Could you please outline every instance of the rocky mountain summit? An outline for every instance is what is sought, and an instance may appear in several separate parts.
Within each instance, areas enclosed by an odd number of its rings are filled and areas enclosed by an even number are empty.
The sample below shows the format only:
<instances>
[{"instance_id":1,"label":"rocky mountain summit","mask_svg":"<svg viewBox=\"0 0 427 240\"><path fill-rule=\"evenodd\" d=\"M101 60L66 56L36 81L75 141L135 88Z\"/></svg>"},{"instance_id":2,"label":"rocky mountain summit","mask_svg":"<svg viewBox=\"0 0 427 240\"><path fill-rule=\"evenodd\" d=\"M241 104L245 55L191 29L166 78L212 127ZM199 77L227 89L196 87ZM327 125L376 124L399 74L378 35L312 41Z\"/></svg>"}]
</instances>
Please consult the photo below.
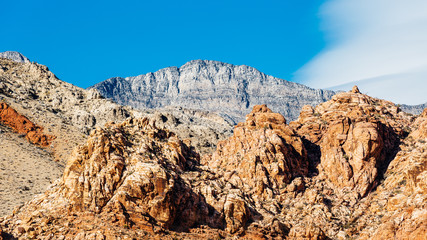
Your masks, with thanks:
<instances>
[{"instance_id":1,"label":"rocky mountain summit","mask_svg":"<svg viewBox=\"0 0 427 240\"><path fill-rule=\"evenodd\" d=\"M179 106L184 108L205 110L217 113L224 117L228 117L236 123L244 120L244 116L249 113L254 105L261 104L267 104L271 109L284 115L286 119L293 120L297 118L303 105L316 105L331 98L334 92L325 90L315 89L264 74L254 68L243 65L238 66L217 61L201 60L193 60L180 67L168 67L155 72L137 76L124 78L118 77L108 79L91 87L100 91L102 96L111 99L120 104L127 105L140 109L157 108L168 106Z\"/></svg>"},{"instance_id":2,"label":"rocky mountain summit","mask_svg":"<svg viewBox=\"0 0 427 240\"><path fill-rule=\"evenodd\" d=\"M16 62L21 63L29 63L30 61L29 59L20 53L15 51L6 51L4 52L0 52L0 58L4 58L9 59Z\"/></svg>"},{"instance_id":3,"label":"rocky mountain summit","mask_svg":"<svg viewBox=\"0 0 427 240\"><path fill-rule=\"evenodd\" d=\"M427 234L427 109L418 117L403 112L393 103L364 95L355 87L352 91L337 94L330 100L315 107L305 106L298 119L288 124L284 117L263 105L254 106L244 122L237 124L232 137L220 142L213 153L200 156L190 142L181 140L172 132L158 125L155 119L131 117L118 124L109 123L92 131L86 142L77 147L68 162L63 175L43 194L36 197L0 220L0 231L3 237L59 239L128 239L137 238L186 239L237 239L424 239Z\"/></svg>"}]
</instances>

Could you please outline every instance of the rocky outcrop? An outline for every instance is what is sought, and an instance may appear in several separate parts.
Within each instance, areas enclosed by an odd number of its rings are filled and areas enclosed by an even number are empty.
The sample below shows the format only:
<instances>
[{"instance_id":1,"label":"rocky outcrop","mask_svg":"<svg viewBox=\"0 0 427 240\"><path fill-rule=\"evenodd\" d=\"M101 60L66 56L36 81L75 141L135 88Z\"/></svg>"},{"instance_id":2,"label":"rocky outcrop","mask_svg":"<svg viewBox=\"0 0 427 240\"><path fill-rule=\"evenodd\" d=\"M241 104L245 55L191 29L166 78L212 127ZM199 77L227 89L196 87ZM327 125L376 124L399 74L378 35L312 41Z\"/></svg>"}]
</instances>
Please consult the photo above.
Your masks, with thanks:
<instances>
[{"instance_id":1,"label":"rocky outcrop","mask_svg":"<svg viewBox=\"0 0 427 240\"><path fill-rule=\"evenodd\" d=\"M251 67L243 65L237 66L216 61L196 60L187 63L180 67L169 67L153 73L125 78L117 77L108 79L91 87L100 91L103 96L123 105L129 105L138 109L157 108L168 106L177 106L192 109L205 110L228 116L235 122L244 121L244 116L249 113L253 106L259 104L267 104L271 109L284 115L286 119L292 120L296 119L302 106L307 105L315 105L330 99L334 92L325 90L317 90L309 88L303 85L266 75Z\"/></svg>"},{"instance_id":2,"label":"rocky outcrop","mask_svg":"<svg viewBox=\"0 0 427 240\"><path fill-rule=\"evenodd\" d=\"M427 138L427 108L425 108L423 112L420 115L414 122L412 125L413 125L415 129L409 136L412 138L416 139L420 139Z\"/></svg>"},{"instance_id":3,"label":"rocky outcrop","mask_svg":"<svg viewBox=\"0 0 427 240\"><path fill-rule=\"evenodd\" d=\"M308 165L306 151L301 140L291 128L287 125L284 117L278 113L274 113L265 105L258 105L253 108L251 113L247 115L245 123L240 123L235 127L233 136L226 140L218 143L217 151L203 160L205 164L216 170L230 172L231 175L235 174L239 185L250 194L258 195L264 198L271 198L274 194L278 194L294 177L306 175L308 171Z\"/></svg>"},{"instance_id":4,"label":"rocky outcrop","mask_svg":"<svg viewBox=\"0 0 427 240\"><path fill-rule=\"evenodd\" d=\"M399 138L407 134L403 128L410 123L412 117L401 112L393 103L372 98L360 93L359 89L355 86L351 92L337 94L329 101L319 105L315 109L308 107L303 108L300 118L295 122L291 124L299 134L305 137L310 145L319 146L312 151L318 151L317 157L320 157L319 172L324 175L338 187L349 187L362 196L366 195L375 184L384 168L393 157L399 143ZM311 156L317 156L313 152Z\"/></svg>"},{"instance_id":5,"label":"rocky outcrop","mask_svg":"<svg viewBox=\"0 0 427 240\"><path fill-rule=\"evenodd\" d=\"M43 127L38 126L32 122L24 116L19 114L12 108L5 103L0 101L0 123L1 123L13 129L17 133L21 134L25 134L26 138L32 143L40 146L45 147L49 146L55 138L55 136L49 135L43 133Z\"/></svg>"},{"instance_id":6,"label":"rocky outcrop","mask_svg":"<svg viewBox=\"0 0 427 240\"><path fill-rule=\"evenodd\" d=\"M400 146L400 150L397 154L395 158L390 164L384 175L384 181L369 200L371 203L371 212L363 216L364 219L373 219L372 215L377 215L382 216L378 227L373 231L363 231L359 234L365 239L424 239L427 234L427 206L426 202L427 184L427 137L415 133L420 132L422 123L427 121L424 114L423 114L414 121L418 125L413 125L413 130Z\"/></svg>"},{"instance_id":7,"label":"rocky outcrop","mask_svg":"<svg viewBox=\"0 0 427 240\"><path fill-rule=\"evenodd\" d=\"M251 156L257 156L259 160L255 167L256 172L231 171L227 166L217 172L205 166L199 164L199 156L194 150L169 131L157 128L153 120L131 118L121 124L109 124L104 128L98 128L92 132L86 143L77 149L68 163L62 178L58 181L44 194L31 201L6 218L0 225L16 237L42 237L52 234L69 238L88 237L94 235L101 237L122 237L129 236L137 238L159 236L174 238L197 238L216 235L228 237L244 235L250 238L257 236L284 238L291 228L273 215L280 213L279 195L281 191L301 191L300 184L296 184L295 190L284 187L297 176L306 174L307 165L302 142L285 123L285 119L279 114L273 113L265 106L257 106L248 117L248 121L238 126L249 133L241 138L257 142L256 135L265 135L267 140L263 142L270 145L262 152L248 144L248 156L243 160L248 162L244 165L251 166ZM264 191L252 194L248 192L251 187L266 183ZM277 157L278 166L271 168L267 164L274 161L273 157ZM208 226L208 233L204 233L202 226ZM257 225L249 226L256 219ZM266 210L255 209L259 205ZM243 154L244 148L238 149ZM269 198L270 194L277 195Z\"/></svg>"},{"instance_id":8,"label":"rocky outcrop","mask_svg":"<svg viewBox=\"0 0 427 240\"><path fill-rule=\"evenodd\" d=\"M61 168L51 171L56 173L62 172L65 164L75 146L85 141L90 131L98 126L102 126L109 121L121 122L130 116L139 117L146 116L157 120L158 126L170 128L182 139L189 139L200 153L210 153L214 151L217 141L224 139L232 134L232 126L229 121L213 113L190 110L182 108L167 108L159 110L150 110L141 112L128 107L124 107L102 97L96 89L85 90L59 80L47 67L36 63L21 63L0 57L0 100L26 118L26 123L32 122L44 128L43 134L56 137L48 147L43 157L44 161L55 160L60 164L54 166ZM28 173L33 171L33 164L24 164L34 162L36 153L32 154L30 149L23 149L27 145L9 144L4 139L10 136L8 128L6 134L0 143L0 147L8 153L0 154L0 158L8 159L13 158L12 162L22 162L24 170ZM0 213L13 211L10 207L19 204L30 197L31 190L4 192L0 198L0 202L7 202L7 204L1 204ZM0 185L18 181L10 189L11 191L19 186L26 187L28 183L22 183L23 179L15 180L13 176L0 178ZM16 168L8 162L0 167L6 173L17 172ZM26 178L34 184L41 183L34 171L32 175L28 174ZM36 140L39 135L27 134ZM9 152L10 146L19 146ZM48 186L46 185L36 187L42 189ZM9 153L14 151L18 154Z\"/></svg>"},{"instance_id":9,"label":"rocky outcrop","mask_svg":"<svg viewBox=\"0 0 427 240\"><path fill-rule=\"evenodd\" d=\"M422 239L426 235L427 141L425 132L427 110L417 118L403 112L393 103L363 95L356 86L351 92L339 94L316 107L304 106L298 120L288 124L283 116L273 112L264 105L255 106L244 122L237 124L232 137L219 143L215 152L200 158L192 144L191 135L208 139L218 139L216 124L227 124L227 120L211 113L175 108L169 112L143 112L148 118L129 118L120 124L108 123L103 127L95 127L84 144L75 149L62 177L43 194L15 209L11 215L0 218L0 228L6 237L29 238L89 239L240 239ZM68 123L84 121L98 126L98 114L108 119L104 110L95 114L83 111L87 100L102 103L107 100L100 98L96 90L75 92L75 97L84 102L75 102L76 108L43 112L51 118L76 113L80 117L70 118L61 126L66 135ZM13 81L4 81L2 94L19 113L29 111L12 99L23 95L22 102L36 104L52 98L41 97L40 90L30 92L31 86L20 87L13 85ZM195 124L184 141L163 127L182 128ZM2 67L11 79L15 72ZM38 117L26 114L29 120ZM36 105L41 109L46 106ZM7 129L0 125L0 130ZM4 163L0 168L3 173Z\"/></svg>"},{"instance_id":10,"label":"rocky outcrop","mask_svg":"<svg viewBox=\"0 0 427 240\"><path fill-rule=\"evenodd\" d=\"M20 53L15 51L6 51L4 52L0 52L0 58L4 58L12 60L19 63L29 63L30 61L29 59Z\"/></svg>"},{"instance_id":11,"label":"rocky outcrop","mask_svg":"<svg viewBox=\"0 0 427 240\"><path fill-rule=\"evenodd\" d=\"M120 122L130 116L148 116L152 118L161 118L158 122L161 126L166 126L173 130L183 139L190 138L196 147L203 152L212 152L218 140L223 139L231 134L232 127L230 122L215 114L181 108L168 108L141 112L128 107L124 107L102 97L96 89L85 90L64 82L60 80L45 66L34 63L28 64L17 63L6 59L0 59L0 94L9 105L25 115L30 119L35 119L50 125L53 132L59 132L58 138L66 132L80 131L72 135L88 134L95 126L102 126L109 121ZM71 141L70 137L66 133L67 139L63 140ZM80 143L83 139L77 139L76 143ZM69 155L68 151L64 156Z\"/></svg>"},{"instance_id":12,"label":"rocky outcrop","mask_svg":"<svg viewBox=\"0 0 427 240\"><path fill-rule=\"evenodd\" d=\"M182 231L197 224L206 224L214 227L222 221L214 219L214 209L207 204L202 196L193 192L190 186L180 177L179 173L192 170L198 162L198 155L176 137L173 133L156 128L155 124L145 119L130 119L121 124L111 124L104 128L99 128L92 132L86 144L78 148L68 163L62 179L52 186L44 195L37 197L11 216L4 224L15 237L47 236L51 234L59 234L76 237L83 230L84 235L93 234L109 237L120 236L118 232L108 236L110 229L133 229L136 237L140 234L149 234L154 226ZM227 210L233 217L239 206L229 202ZM91 221L93 231L85 231L87 219ZM50 222L55 224L45 224Z\"/></svg>"},{"instance_id":13,"label":"rocky outcrop","mask_svg":"<svg viewBox=\"0 0 427 240\"><path fill-rule=\"evenodd\" d=\"M233 123L216 114L205 111L187 109L179 107L168 107L170 108L154 109L149 109L143 112L144 116L145 116L156 121L157 126L172 130L182 139L190 140L192 146L194 146L200 154L209 154L215 151L217 142L223 140L232 135Z\"/></svg>"}]
</instances>

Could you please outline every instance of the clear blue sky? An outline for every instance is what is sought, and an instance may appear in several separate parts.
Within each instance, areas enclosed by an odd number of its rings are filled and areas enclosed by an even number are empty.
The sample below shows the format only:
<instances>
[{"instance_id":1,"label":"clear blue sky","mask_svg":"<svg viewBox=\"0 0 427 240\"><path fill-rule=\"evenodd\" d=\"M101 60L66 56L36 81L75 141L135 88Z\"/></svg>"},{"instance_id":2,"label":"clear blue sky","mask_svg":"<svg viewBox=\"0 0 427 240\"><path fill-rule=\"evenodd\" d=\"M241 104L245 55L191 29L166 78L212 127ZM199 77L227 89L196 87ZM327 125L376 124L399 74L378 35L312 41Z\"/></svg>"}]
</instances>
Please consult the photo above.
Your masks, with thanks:
<instances>
[{"instance_id":1,"label":"clear blue sky","mask_svg":"<svg viewBox=\"0 0 427 240\"><path fill-rule=\"evenodd\" d=\"M0 11L1 29L0 52L9 50L21 52L33 61L46 65L61 79L84 88L111 77L120 76L124 77L142 74L170 66L180 66L189 60L200 59L216 60L238 65L243 64L252 66L267 74L290 80L293 74L325 47L325 39L319 27L319 6L325 1L315 0L288 0L250 1L246 0L186 1L136 1L64 1L41 0L37 1L2 1Z\"/></svg>"}]
</instances>

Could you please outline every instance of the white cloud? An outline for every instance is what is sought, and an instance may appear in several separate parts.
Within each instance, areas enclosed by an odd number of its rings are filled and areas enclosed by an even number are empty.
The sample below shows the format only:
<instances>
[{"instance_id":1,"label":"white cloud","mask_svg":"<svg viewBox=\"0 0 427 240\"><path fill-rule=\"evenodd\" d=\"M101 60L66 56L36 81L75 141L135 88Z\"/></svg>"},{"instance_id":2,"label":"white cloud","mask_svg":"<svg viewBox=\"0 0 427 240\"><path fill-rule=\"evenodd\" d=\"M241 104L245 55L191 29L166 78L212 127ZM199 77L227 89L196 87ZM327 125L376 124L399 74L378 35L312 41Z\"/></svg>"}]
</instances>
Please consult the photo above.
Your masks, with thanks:
<instances>
[{"instance_id":1,"label":"white cloud","mask_svg":"<svg viewBox=\"0 0 427 240\"><path fill-rule=\"evenodd\" d=\"M310 86L318 88L334 88L341 87L345 90L349 89L349 84L356 82L363 84L362 90L373 96L392 100L398 103L417 104L427 102L427 0L359 0L355 1L347 0L330 0L321 7L320 14L322 28L330 45L295 73L295 80Z\"/></svg>"}]
</instances>

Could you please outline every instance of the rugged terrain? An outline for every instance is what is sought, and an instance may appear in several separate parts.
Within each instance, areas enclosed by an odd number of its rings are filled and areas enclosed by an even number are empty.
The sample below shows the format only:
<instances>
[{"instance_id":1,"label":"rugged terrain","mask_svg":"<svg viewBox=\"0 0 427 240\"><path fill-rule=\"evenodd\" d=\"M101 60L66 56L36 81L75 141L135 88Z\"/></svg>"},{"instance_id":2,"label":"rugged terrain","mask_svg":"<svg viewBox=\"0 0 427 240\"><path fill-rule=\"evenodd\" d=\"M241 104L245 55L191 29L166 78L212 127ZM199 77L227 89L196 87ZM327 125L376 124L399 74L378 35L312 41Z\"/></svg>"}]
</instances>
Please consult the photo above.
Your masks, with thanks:
<instances>
[{"instance_id":1,"label":"rugged terrain","mask_svg":"<svg viewBox=\"0 0 427 240\"><path fill-rule=\"evenodd\" d=\"M318 106L304 106L298 118L291 122L265 105L255 105L243 121L230 130L230 120L213 113L176 107L138 111L128 107L123 107L101 97L95 89L85 90L60 81L43 65L0 58L0 214L0 238L39 239L136 239L146 238L169 239L370 239L425 239L427 232L427 108L418 116L406 113L393 103L367 96L354 87L352 91L337 94Z\"/></svg>"},{"instance_id":2,"label":"rugged terrain","mask_svg":"<svg viewBox=\"0 0 427 240\"><path fill-rule=\"evenodd\" d=\"M10 52L6 55L1 55L12 59L0 58L0 124L1 128L0 137L0 161L2 174L0 180L0 215L12 212L13 207L31 199L34 194L42 193L51 182L61 174L67 161L75 147L85 141L91 130L98 126L103 126L108 122L121 122L131 116L137 117L148 116L157 120L157 125L174 129L175 133L183 139L189 139L200 152L212 152L218 140L223 139L231 134L232 128L229 123L217 115L201 111L194 111L181 108L177 108L158 110L137 111L129 107L124 107L102 97L95 89L85 90L59 80L46 66L17 59L13 56L24 56L15 52ZM21 177L15 178L22 173L26 173ZM28 144L26 139L35 144Z\"/></svg>"},{"instance_id":3,"label":"rugged terrain","mask_svg":"<svg viewBox=\"0 0 427 240\"><path fill-rule=\"evenodd\" d=\"M224 117L232 120L236 123L244 120L244 116L249 113L254 105L261 104L266 104L274 111L281 113L287 120L293 120L298 117L301 107L305 105L310 105L314 106L331 98L334 92L320 89L315 90L303 85L266 75L251 67L243 65L239 66L216 61L202 60L193 60L180 67L169 67L155 72L137 76L124 78L118 77L108 79L91 87L100 91L101 95L123 105L128 105L140 109L176 106L192 109L199 109L217 113Z\"/></svg>"},{"instance_id":4,"label":"rugged terrain","mask_svg":"<svg viewBox=\"0 0 427 240\"><path fill-rule=\"evenodd\" d=\"M288 124L285 118L264 105L255 106L244 122L237 124L232 137L220 142L213 153L200 156L188 141L182 141L172 132L157 125L155 119L131 117L121 123L104 125L92 131L86 142L75 148L62 176L43 194L36 197L1 220L0 224L3 237L59 239L119 239L146 238L179 239L221 238L266 239L424 239L427 234L427 109L418 117L403 112L393 103L363 95L356 87L350 92L337 94L330 100L315 107L305 106L298 119Z\"/></svg>"}]
</instances>

